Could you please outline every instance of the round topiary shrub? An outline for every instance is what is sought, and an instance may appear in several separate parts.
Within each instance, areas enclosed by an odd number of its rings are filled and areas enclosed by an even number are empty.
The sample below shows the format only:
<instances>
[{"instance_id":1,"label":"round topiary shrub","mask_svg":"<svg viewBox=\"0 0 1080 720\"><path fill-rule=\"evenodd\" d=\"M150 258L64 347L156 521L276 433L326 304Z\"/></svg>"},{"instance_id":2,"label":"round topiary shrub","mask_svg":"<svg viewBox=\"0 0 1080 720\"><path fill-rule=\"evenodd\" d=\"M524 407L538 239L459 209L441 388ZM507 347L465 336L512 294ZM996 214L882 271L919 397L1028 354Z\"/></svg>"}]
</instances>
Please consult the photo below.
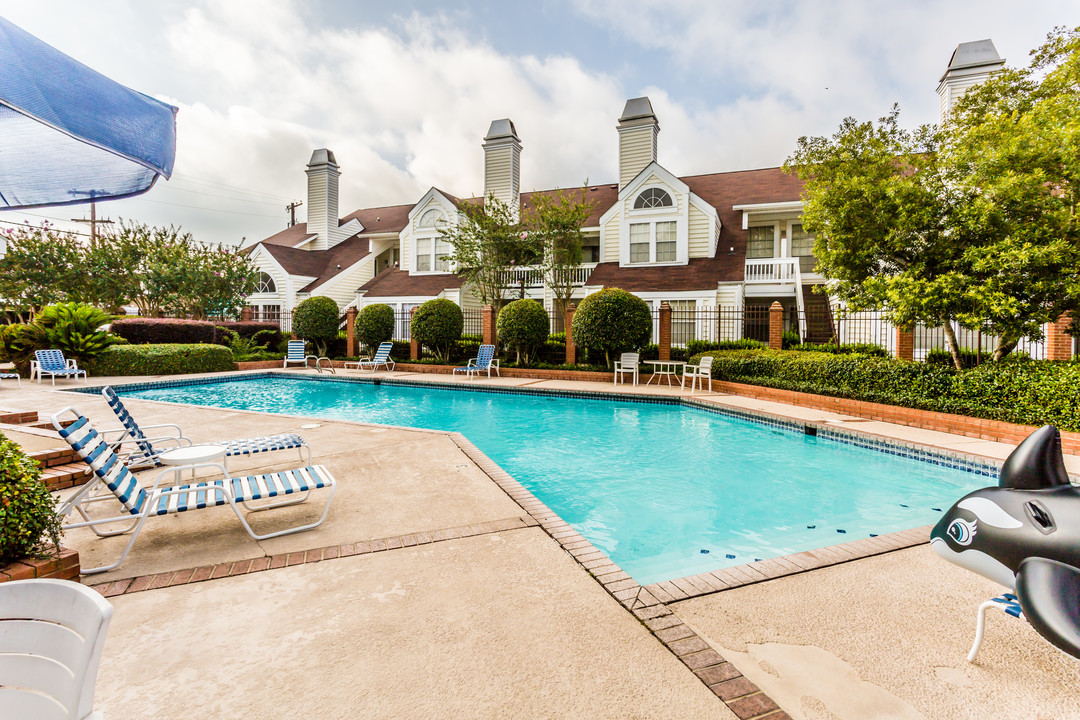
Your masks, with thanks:
<instances>
[{"instance_id":1,"label":"round topiary shrub","mask_svg":"<svg viewBox=\"0 0 1080 720\"><path fill-rule=\"evenodd\" d=\"M380 344L391 340L395 327L395 312L391 306L384 304L371 304L360 310L355 323L356 336L360 343L371 348L375 348Z\"/></svg>"},{"instance_id":2,"label":"round topiary shrub","mask_svg":"<svg viewBox=\"0 0 1080 720\"><path fill-rule=\"evenodd\" d=\"M331 298L324 296L315 296L304 300L293 310L292 325L292 331L296 336L315 343L319 355L324 357L327 353L327 344L338 336L339 310L337 303Z\"/></svg>"},{"instance_id":3,"label":"round topiary shrub","mask_svg":"<svg viewBox=\"0 0 1080 720\"><path fill-rule=\"evenodd\" d=\"M0 434L0 566L25 557L42 555L48 552L48 543L58 547L61 531L61 522L55 511L55 501L42 482L40 471L36 462L28 458L15 443Z\"/></svg>"},{"instance_id":4,"label":"round topiary shrub","mask_svg":"<svg viewBox=\"0 0 1080 720\"><path fill-rule=\"evenodd\" d=\"M511 302L500 310L497 320L497 335L500 340L516 352L516 362L528 364L531 356L547 339L549 331L549 320L547 312L540 303L532 299L521 299Z\"/></svg>"},{"instance_id":5,"label":"round topiary shrub","mask_svg":"<svg viewBox=\"0 0 1080 720\"><path fill-rule=\"evenodd\" d=\"M612 367L612 357L624 352L637 350L648 342L652 329L652 313L647 303L629 292L616 288L607 288L592 294L582 300L573 316L572 331L574 341L577 346L604 353L606 365Z\"/></svg>"},{"instance_id":6,"label":"round topiary shrub","mask_svg":"<svg viewBox=\"0 0 1080 720\"><path fill-rule=\"evenodd\" d=\"M453 347L460 339L464 325L463 313L460 307L449 299L438 298L425 302L416 309L412 317L411 330L412 338L424 346L429 347L440 362L447 362Z\"/></svg>"}]
</instances>

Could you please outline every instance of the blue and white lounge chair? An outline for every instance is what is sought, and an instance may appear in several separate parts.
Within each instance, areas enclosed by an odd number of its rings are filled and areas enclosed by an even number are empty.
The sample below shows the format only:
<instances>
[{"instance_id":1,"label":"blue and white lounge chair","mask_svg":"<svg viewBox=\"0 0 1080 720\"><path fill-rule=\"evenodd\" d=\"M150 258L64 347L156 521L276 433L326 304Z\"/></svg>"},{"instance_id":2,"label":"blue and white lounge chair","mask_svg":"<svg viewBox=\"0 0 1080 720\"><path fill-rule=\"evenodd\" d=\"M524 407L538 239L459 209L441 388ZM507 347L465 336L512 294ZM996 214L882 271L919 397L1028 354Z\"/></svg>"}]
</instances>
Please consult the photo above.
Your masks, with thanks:
<instances>
[{"instance_id":1,"label":"blue and white lounge chair","mask_svg":"<svg viewBox=\"0 0 1080 720\"><path fill-rule=\"evenodd\" d=\"M370 369L371 372L375 372L378 367L382 366L388 371L392 371L395 366L395 362L390 357L390 353L393 347L393 342L383 342L379 346L373 358L369 360L365 359L344 364L347 369L349 365L354 365L360 370Z\"/></svg>"},{"instance_id":2,"label":"blue and white lounge chair","mask_svg":"<svg viewBox=\"0 0 1080 720\"><path fill-rule=\"evenodd\" d=\"M132 468L155 467L161 465L157 457L162 453L180 447L193 445L191 440L183 436L182 430L176 424L163 424L140 426L126 408L111 386L106 386L100 392L124 428L105 431L101 434L115 451L120 452L127 464ZM216 443L226 446L226 465L228 457L247 456L263 452L293 449L298 449L300 461L311 464L311 449L302 437L292 432L274 435L235 440L226 440ZM135 449L125 453L121 448L125 445L134 445ZM145 431L153 431L157 435L149 438ZM160 429L168 429L168 433L162 434Z\"/></svg>"},{"instance_id":3,"label":"blue and white lounge chair","mask_svg":"<svg viewBox=\"0 0 1080 720\"><path fill-rule=\"evenodd\" d=\"M453 373L464 372L470 378L482 372L486 372L489 379L493 366L499 376L499 370L497 365L493 364L493 360L495 345L485 344L487 345L480 345L478 351L478 357L469 359L466 366L458 367L454 368Z\"/></svg>"},{"instance_id":4,"label":"blue and white lounge chair","mask_svg":"<svg viewBox=\"0 0 1080 720\"><path fill-rule=\"evenodd\" d=\"M967 657L968 662L973 662L976 655L982 644L985 626L985 618L987 610L991 608L998 608L1010 616L1020 619L1025 619L1020 603L1016 595L1008 592L980 604L977 614L976 635L972 646Z\"/></svg>"},{"instance_id":5,"label":"blue and white lounge chair","mask_svg":"<svg viewBox=\"0 0 1080 720\"><path fill-rule=\"evenodd\" d=\"M18 373L6 372L0 372L0 380L11 379L17 380L18 385L21 386L21 378Z\"/></svg>"},{"instance_id":6,"label":"blue and white lounge chair","mask_svg":"<svg viewBox=\"0 0 1080 720\"><path fill-rule=\"evenodd\" d=\"M230 477L221 462L170 467L162 471L152 488L145 488L109 445L76 409L68 407L53 416L52 423L60 435L91 468L95 477L57 509L62 519L76 511L84 520L63 525L64 530L87 527L100 537L110 537L131 532L131 538L119 559L113 563L81 571L85 574L104 572L120 565L127 556L147 518L224 505L230 506L249 535L257 541L316 528L325 520L336 487L335 480L325 467L318 465L250 476ZM240 504L251 513L305 502L312 490L326 488L331 491L318 521L262 535L255 533L240 510ZM203 467L213 467L221 471L222 478L174 486L160 486L166 475L194 471ZM114 501L120 501L119 516L103 517L97 512L91 517L86 508L94 503ZM93 492L103 483L112 494ZM118 530L101 530L102 526L121 524ZM72 417L75 421L65 427L62 421ZM257 506L252 501L270 500Z\"/></svg>"},{"instance_id":7,"label":"blue and white lounge chair","mask_svg":"<svg viewBox=\"0 0 1080 720\"><path fill-rule=\"evenodd\" d=\"M314 358L318 364L318 357L314 355L309 355L305 354L305 341L301 340L290 340L288 343L286 356L284 360L283 368L288 368L290 364L299 364L307 367L307 361Z\"/></svg>"},{"instance_id":8,"label":"blue and white lounge chair","mask_svg":"<svg viewBox=\"0 0 1080 720\"><path fill-rule=\"evenodd\" d=\"M74 359L65 359L62 351L57 349L35 350L35 359L32 363L31 372L31 379L36 373L38 384L46 373L51 376L53 386L57 377L77 377L82 374L85 384L87 376L86 371L79 369Z\"/></svg>"}]
</instances>

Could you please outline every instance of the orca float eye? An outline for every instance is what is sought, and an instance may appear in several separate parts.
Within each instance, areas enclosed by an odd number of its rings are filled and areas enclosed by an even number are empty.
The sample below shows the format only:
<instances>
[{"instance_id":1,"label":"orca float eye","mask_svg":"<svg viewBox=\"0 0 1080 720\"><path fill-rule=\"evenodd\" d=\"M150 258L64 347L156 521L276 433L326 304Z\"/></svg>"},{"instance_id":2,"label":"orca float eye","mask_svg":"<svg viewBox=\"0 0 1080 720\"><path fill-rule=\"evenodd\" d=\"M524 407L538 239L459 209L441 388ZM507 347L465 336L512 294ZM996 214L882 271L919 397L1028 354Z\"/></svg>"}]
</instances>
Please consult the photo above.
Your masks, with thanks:
<instances>
[{"instance_id":1,"label":"orca float eye","mask_svg":"<svg viewBox=\"0 0 1080 720\"><path fill-rule=\"evenodd\" d=\"M957 544L965 546L969 545L972 541L976 532L976 522L957 518L951 522L946 532Z\"/></svg>"}]
</instances>

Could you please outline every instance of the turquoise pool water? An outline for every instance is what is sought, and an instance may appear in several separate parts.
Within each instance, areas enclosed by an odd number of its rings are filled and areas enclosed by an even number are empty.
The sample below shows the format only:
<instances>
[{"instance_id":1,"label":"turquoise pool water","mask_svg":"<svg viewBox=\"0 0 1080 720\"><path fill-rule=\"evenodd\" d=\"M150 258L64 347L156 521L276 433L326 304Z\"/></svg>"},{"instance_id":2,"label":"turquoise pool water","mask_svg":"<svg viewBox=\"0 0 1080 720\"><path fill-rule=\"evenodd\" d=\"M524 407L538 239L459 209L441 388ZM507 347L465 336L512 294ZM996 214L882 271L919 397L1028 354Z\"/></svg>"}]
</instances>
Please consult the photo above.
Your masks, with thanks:
<instances>
[{"instance_id":1,"label":"turquoise pool water","mask_svg":"<svg viewBox=\"0 0 1080 720\"><path fill-rule=\"evenodd\" d=\"M985 476L681 405L457 390L279 377L120 392L125 397L433 429L459 431L642 584L659 581L933 523L952 502L973 489L993 483Z\"/></svg>"}]
</instances>

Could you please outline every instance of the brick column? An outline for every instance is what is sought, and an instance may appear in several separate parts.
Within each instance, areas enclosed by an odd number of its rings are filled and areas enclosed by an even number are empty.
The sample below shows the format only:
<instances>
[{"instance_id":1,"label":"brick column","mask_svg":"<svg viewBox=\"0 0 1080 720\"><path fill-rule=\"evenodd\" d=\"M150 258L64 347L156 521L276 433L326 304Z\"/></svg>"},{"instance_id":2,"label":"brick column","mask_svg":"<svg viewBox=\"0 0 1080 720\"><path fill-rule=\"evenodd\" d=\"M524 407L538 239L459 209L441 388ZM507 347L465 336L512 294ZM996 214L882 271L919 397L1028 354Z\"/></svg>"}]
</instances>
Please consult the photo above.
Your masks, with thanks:
<instances>
[{"instance_id":1,"label":"brick column","mask_svg":"<svg viewBox=\"0 0 1080 720\"><path fill-rule=\"evenodd\" d=\"M768 345L770 349L778 350L782 350L783 320L784 311L783 307L778 301L774 301L770 307L769 312L769 341Z\"/></svg>"},{"instance_id":2,"label":"brick column","mask_svg":"<svg viewBox=\"0 0 1080 720\"><path fill-rule=\"evenodd\" d=\"M250 306L245 306L241 311L240 320L244 322L249 322L254 320L254 309Z\"/></svg>"},{"instance_id":3,"label":"brick column","mask_svg":"<svg viewBox=\"0 0 1080 720\"><path fill-rule=\"evenodd\" d=\"M1073 338L1066 333L1070 323L1070 318L1068 314L1062 314L1055 323L1046 325L1046 337L1047 359L1052 360L1070 360L1072 355Z\"/></svg>"},{"instance_id":4,"label":"brick column","mask_svg":"<svg viewBox=\"0 0 1080 720\"><path fill-rule=\"evenodd\" d=\"M565 350L565 364L576 364L576 346L574 342L572 331L572 323L574 315L576 311L576 304L570 302L565 309L565 317L564 322L566 339Z\"/></svg>"},{"instance_id":5,"label":"brick column","mask_svg":"<svg viewBox=\"0 0 1080 720\"><path fill-rule=\"evenodd\" d=\"M914 361L914 336L912 330L896 327L896 350L895 354L898 359L910 361Z\"/></svg>"},{"instance_id":6,"label":"brick column","mask_svg":"<svg viewBox=\"0 0 1080 720\"><path fill-rule=\"evenodd\" d=\"M346 354L350 357L357 357L359 353L355 327L358 312L356 306L350 306L346 313L346 323L347 349Z\"/></svg>"},{"instance_id":7,"label":"brick column","mask_svg":"<svg viewBox=\"0 0 1080 720\"><path fill-rule=\"evenodd\" d=\"M661 303L659 314L659 327L658 332L659 360L664 361L670 361L671 339L671 315L672 311L668 302L665 301Z\"/></svg>"},{"instance_id":8,"label":"brick column","mask_svg":"<svg viewBox=\"0 0 1080 720\"><path fill-rule=\"evenodd\" d=\"M410 313L410 360L415 361L419 360L421 355L421 350L418 342L412 335L411 329L412 321L417 308L413 308Z\"/></svg>"},{"instance_id":9,"label":"brick column","mask_svg":"<svg viewBox=\"0 0 1080 720\"><path fill-rule=\"evenodd\" d=\"M495 345L497 341L496 332L497 311L493 305L485 305L482 309L482 324L483 344Z\"/></svg>"}]
</instances>

